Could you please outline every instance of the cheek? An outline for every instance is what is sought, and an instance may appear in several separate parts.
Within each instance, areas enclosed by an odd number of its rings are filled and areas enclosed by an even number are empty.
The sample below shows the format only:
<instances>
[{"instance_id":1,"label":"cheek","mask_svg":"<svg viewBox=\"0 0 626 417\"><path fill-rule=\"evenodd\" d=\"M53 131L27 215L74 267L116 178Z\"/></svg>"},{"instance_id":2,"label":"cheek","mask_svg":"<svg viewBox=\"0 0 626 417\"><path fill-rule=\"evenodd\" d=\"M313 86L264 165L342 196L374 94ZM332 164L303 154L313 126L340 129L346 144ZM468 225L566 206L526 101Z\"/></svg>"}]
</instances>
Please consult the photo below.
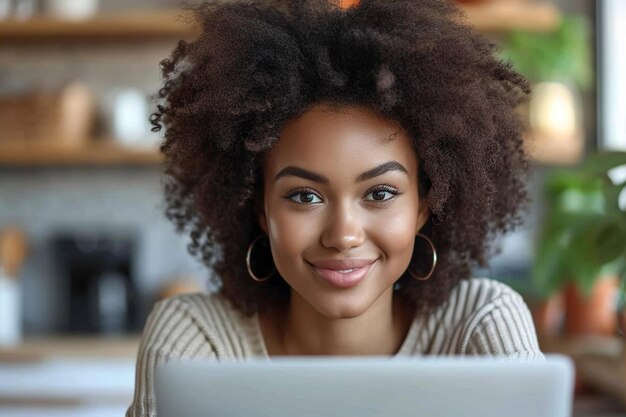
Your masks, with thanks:
<instances>
[{"instance_id":1,"label":"cheek","mask_svg":"<svg viewBox=\"0 0 626 417\"><path fill-rule=\"evenodd\" d=\"M278 268L284 267L288 268L294 265L294 260L299 257L305 249L315 243L318 235L319 225L315 222L315 217L308 213L300 213L288 210L277 210L269 216L268 221L269 235L272 247L272 252Z\"/></svg>"},{"instance_id":2,"label":"cheek","mask_svg":"<svg viewBox=\"0 0 626 417\"><path fill-rule=\"evenodd\" d=\"M407 204L402 207L396 207L392 210L388 210L385 215L377 216L370 235L373 242L383 253L390 267L399 274L403 273L410 261L412 253L415 236L417 208L411 204Z\"/></svg>"}]
</instances>

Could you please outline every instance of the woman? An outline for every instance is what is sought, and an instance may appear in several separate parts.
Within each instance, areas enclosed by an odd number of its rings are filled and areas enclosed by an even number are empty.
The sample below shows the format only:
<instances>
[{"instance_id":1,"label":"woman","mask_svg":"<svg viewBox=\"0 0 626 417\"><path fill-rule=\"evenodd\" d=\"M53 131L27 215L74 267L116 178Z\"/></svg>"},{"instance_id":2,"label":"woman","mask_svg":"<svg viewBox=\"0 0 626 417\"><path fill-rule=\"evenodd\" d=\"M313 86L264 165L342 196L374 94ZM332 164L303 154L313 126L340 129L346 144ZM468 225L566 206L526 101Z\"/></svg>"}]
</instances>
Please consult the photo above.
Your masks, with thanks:
<instances>
[{"instance_id":1,"label":"woman","mask_svg":"<svg viewBox=\"0 0 626 417\"><path fill-rule=\"evenodd\" d=\"M181 358L240 359L289 355L381 355L386 356L468 354L542 357L529 310L519 294L497 280L470 277L473 266L487 266L495 236L521 224L520 211L529 203L525 183L530 169L514 109L530 93L525 79L493 56L493 47L466 24L457 8L444 0L365 0L345 10L332 0L303 0L270 4L260 1L206 2L194 11L203 31L193 43L181 42L162 66L165 84L159 95L164 100L152 118L156 130L167 127L161 151L165 154L167 217L191 237L190 251L206 262L220 288L217 294L180 295L157 303L146 323L138 357L135 398L126 416L154 416L153 371L157 364Z\"/></svg>"}]
</instances>

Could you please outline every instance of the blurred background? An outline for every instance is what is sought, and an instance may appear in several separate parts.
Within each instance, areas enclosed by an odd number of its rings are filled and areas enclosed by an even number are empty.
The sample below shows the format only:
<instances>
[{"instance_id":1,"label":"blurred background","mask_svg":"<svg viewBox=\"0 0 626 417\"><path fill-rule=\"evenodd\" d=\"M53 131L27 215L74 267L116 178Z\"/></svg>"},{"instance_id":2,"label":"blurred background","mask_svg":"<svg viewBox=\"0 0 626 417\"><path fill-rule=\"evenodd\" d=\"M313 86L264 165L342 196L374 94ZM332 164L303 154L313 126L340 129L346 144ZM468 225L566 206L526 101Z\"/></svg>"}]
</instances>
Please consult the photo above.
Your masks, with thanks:
<instances>
[{"instance_id":1,"label":"blurred background","mask_svg":"<svg viewBox=\"0 0 626 417\"><path fill-rule=\"evenodd\" d=\"M154 104L151 99L161 84L158 63L170 53L179 39L193 39L196 30L182 20L179 0L0 0L0 416L120 416L132 399L135 357L143 324L155 300L181 292L211 290L206 269L185 250L188 243L164 217L158 147L160 135L150 131L148 119ZM530 185L533 201L524 227L500 240L501 250L488 269L474 271L474 276L487 276L506 282L523 295L532 310L543 351L565 353L574 358L577 368L575 416L626 415L626 354L623 348L623 301L626 254L626 153L626 22L626 0L473 0L458 1L471 22L501 47L500 53L533 83L533 99L519 110L525 125L525 138L535 171Z\"/></svg>"}]
</instances>

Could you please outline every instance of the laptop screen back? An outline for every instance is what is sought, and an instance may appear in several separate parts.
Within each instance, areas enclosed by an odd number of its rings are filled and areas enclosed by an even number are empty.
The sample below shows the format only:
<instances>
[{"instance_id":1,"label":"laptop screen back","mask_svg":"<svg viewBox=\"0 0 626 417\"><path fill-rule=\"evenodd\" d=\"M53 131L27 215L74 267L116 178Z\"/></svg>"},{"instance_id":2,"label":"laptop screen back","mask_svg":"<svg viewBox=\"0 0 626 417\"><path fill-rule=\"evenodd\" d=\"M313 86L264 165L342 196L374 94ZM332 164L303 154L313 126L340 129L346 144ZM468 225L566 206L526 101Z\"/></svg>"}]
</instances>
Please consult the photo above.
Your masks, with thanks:
<instances>
[{"instance_id":1,"label":"laptop screen back","mask_svg":"<svg viewBox=\"0 0 626 417\"><path fill-rule=\"evenodd\" d=\"M255 416L260 417L344 417L348 416L369 417L413 417L417 416L442 417L570 417L573 397L574 369L570 359L560 355L547 355L545 360L514 360L510 358L467 356L393 358L286 358L241 362L189 361L168 363L157 368L155 383L158 417L208 416L231 417Z\"/></svg>"}]
</instances>

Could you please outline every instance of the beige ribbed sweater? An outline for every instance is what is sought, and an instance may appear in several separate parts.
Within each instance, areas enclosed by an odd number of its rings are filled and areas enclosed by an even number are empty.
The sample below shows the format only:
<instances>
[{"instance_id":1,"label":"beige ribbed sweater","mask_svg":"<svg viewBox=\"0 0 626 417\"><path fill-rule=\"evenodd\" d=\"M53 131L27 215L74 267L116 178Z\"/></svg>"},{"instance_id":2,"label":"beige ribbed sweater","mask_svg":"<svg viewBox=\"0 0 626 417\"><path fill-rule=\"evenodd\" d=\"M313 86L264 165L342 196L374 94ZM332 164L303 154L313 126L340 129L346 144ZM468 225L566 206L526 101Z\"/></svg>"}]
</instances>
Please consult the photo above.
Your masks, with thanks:
<instances>
[{"instance_id":1,"label":"beige ribbed sweater","mask_svg":"<svg viewBox=\"0 0 626 417\"><path fill-rule=\"evenodd\" d=\"M216 294L197 293L176 296L156 303L146 322L137 358L134 400L127 412L126 417L156 417L153 383L154 369L159 364L178 359L207 358L218 360L229 358L243 359L253 357L269 358L260 329L257 315L247 318L232 307L226 299ZM448 300L427 315L416 315L405 339L396 356L437 355L504 355L522 358L542 358L529 309L520 295L503 283L486 278L476 278L469 280L464 280L452 290Z\"/></svg>"}]
</instances>

